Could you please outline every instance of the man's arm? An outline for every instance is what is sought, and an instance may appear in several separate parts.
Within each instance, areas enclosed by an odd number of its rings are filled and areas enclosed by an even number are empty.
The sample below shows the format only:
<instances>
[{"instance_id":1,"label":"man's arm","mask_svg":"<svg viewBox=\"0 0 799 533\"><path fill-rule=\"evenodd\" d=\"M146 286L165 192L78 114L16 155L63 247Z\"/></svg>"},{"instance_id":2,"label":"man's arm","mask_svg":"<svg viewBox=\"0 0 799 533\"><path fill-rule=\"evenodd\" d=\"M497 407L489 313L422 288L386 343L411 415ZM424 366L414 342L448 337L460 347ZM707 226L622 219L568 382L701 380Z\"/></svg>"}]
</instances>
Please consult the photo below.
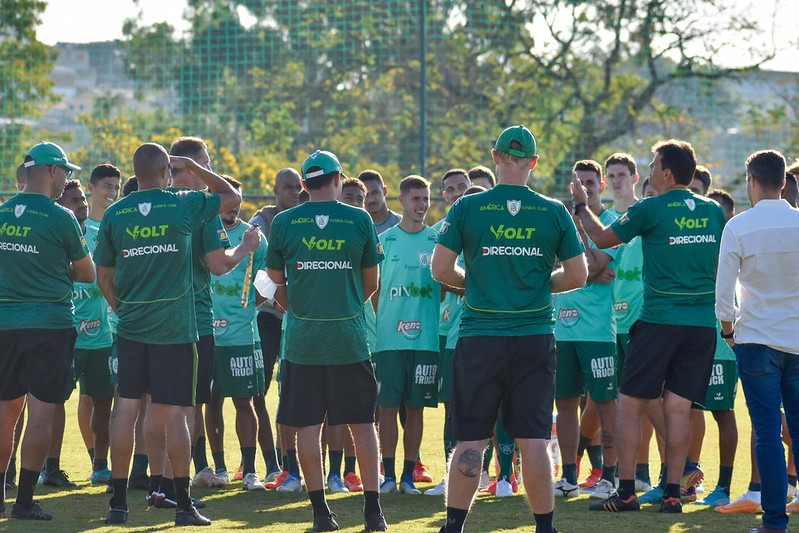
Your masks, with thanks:
<instances>
[{"instance_id":1,"label":"man's arm","mask_svg":"<svg viewBox=\"0 0 799 533\"><path fill-rule=\"evenodd\" d=\"M379 265L374 265L374 266L362 269L362 274L363 286L365 302L369 300L373 295L377 296L379 285ZM375 310L376 308L376 302L375 305Z\"/></svg>"},{"instance_id":2,"label":"man's arm","mask_svg":"<svg viewBox=\"0 0 799 533\"><path fill-rule=\"evenodd\" d=\"M588 277L588 270L586 262L585 255L582 253L569 259L561 261L562 268L553 271L550 280L550 289L552 293L564 292L580 288L584 286Z\"/></svg>"},{"instance_id":3,"label":"man's arm","mask_svg":"<svg viewBox=\"0 0 799 533\"><path fill-rule=\"evenodd\" d=\"M288 302L286 288L286 279L284 271L267 268L267 274L272 281L277 285L277 288L273 299L286 311L288 308Z\"/></svg>"},{"instance_id":4,"label":"man's arm","mask_svg":"<svg viewBox=\"0 0 799 533\"><path fill-rule=\"evenodd\" d=\"M71 262L70 267L70 276L74 282L81 282L90 283L95 281L95 268L91 255L87 254L84 258Z\"/></svg>"},{"instance_id":5,"label":"man's arm","mask_svg":"<svg viewBox=\"0 0 799 533\"><path fill-rule=\"evenodd\" d=\"M220 197L220 208L218 213L221 214L235 208L241 204L241 196L239 192L228 183L225 179L211 171L199 165L193 160L187 157L177 156L170 156L170 162L173 168L184 169L198 177L207 185L209 191L216 194Z\"/></svg>"},{"instance_id":6,"label":"man's arm","mask_svg":"<svg viewBox=\"0 0 799 533\"><path fill-rule=\"evenodd\" d=\"M604 226L586 205L587 199L586 191L577 177L576 173L574 173L571 185L572 200L575 207L581 205L576 214L580 221L586 233L598 248L611 248L624 242L613 232L610 226Z\"/></svg>"},{"instance_id":7,"label":"man's arm","mask_svg":"<svg viewBox=\"0 0 799 533\"><path fill-rule=\"evenodd\" d=\"M376 289L371 296L364 296L369 300L372 307L376 314L378 308L379 302L379 296L381 285L381 280L378 279L378 284Z\"/></svg>"},{"instance_id":8,"label":"man's arm","mask_svg":"<svg viewBox=\"0 0 799 533\"><path fill-rule=\"evenodd\" d=\"M716 292L715 311L716 317L720 320L722 328L722 334L728 335L733 332L733 323L735 319L735 290L741 266L741 259L738 249L737 242L732 233L726 227L722 235L716 281ZM733 339L724 339L731 345Z\"/></svg>"},{"instance_id":9,"label":"man's arm","mask_svg":"<svg viewBox=\"0 0 799 533\"><path fill-rule=\"evenodd\" d=\"M117 313L116 296L116 289L114 283L115 268L111 267L106 267L98 265L97 268L97 284L103 295L114 313Z\"/></svg>"},{"instance_id":10,"label":"man's arm","mask_svg":"<svg viewBox=\"0 0 799 533\"><path fill-rule=\"evenodd\" d=\"M260 235L258 227L252 226L243 234L242 243L232 249L219 248L206 253L205 256L210 272L215 275L220 276L230 271L251 252L257 250L260 245Z\"/></svg>"},{"instance_id":11,"label":"man's arm","mask_svg":"<svg viewBox=\"0 0 799 533\"><path fill-rule=\"evenodd\" d=\"M440 244L436 244L432 257L431 268L432 277L441 283L457 289L465 289L465 270L457 265L458 254L452 250Z\"/></svg>"}]
</instances>

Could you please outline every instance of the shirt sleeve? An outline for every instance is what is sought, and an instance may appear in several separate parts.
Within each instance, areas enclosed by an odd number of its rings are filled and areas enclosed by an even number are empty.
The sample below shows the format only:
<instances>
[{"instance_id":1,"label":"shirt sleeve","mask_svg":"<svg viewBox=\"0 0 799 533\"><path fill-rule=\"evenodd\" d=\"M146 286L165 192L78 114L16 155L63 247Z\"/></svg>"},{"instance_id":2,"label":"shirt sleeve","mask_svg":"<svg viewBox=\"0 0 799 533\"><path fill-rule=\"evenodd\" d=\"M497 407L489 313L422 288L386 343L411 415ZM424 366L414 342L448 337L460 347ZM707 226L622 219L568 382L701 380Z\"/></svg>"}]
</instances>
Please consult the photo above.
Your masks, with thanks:
<instances>
[{"instance_id":1,"label":"shirt sleeve","mask_svg":"<svg viewBox=\"0 0 799 533\"><path fill-rule=\"evenodd\" d=\"M221 219L218 215L203 225L202 243L203 249L203 253L207 253L220 248L230 248L231 244L227 233L222 225Z\"/></svg>"},{"instance_id":2,"label":"shirt sleeve","mask_svg":"<svg viewBox=\"0 0 799 533\"><path fill-rule=\"evenodd\" d=\"M96 265L107 267L115 267L116 261L116 250L113 245L113 241L111 237L111 231L112 231L110 218L104 215L99 228L94 253L94 261ZM106 215L110 212L106 210Z\"/></svg>"},{"instance_id":3,"label":"shirt sleeve","mask_svg":"<svg viewBox=\"0 0 799 533\"><path fill-rule=\"evenodd\" d=\"M258 248L254 251L253 256L253 273L259 270L263 270L266 266L266 255L268 247L266 238L260 233L260 244Z\"/></svg>"},{"instance_id":4,"label":"shirt sleeve","mask_svg":"<svg viewBox=\"0 0 799 533\"><path fill-rule=\"evenodd\" d=\"M437 243L459 254L463 251L462 230L459 223L461 210L464 203L460 198L450 209L447 215L441 225L438 231Z\"/></svg>"},{"instance_id":5,"label":"shirt sleeve","mask_svg":"<svg viewBox=\"0 0 799 533\"><path fill-rule=\"evenodd\" d=\"M285 260L282 248L283 246L281 237L280 218L276 218L273 223L270 229L269 240L269 245L266 252L266 267L275 270L284 270L285 266Z\"/></svg>"},{"instance_id":6,"label":"shirt sleeve","mask_svg":"<svg viewBox=\"0 0 799 533\"><path fill-rule=\"evenodd\" d=\"M367 214L363 219L366 232L367 232L367 238L363 256L362 255L361 268L363 269L372 267L382 262L384 258L383 247L378 237L375 227L370 218L369 219Z\"/></svg>"},{"instance_id":7,"label":"shirt sleeve","mask_svg":"<svg viewBox=\"0 0 799 533\"><path fill-rule=\"evenodd\" d=\"M647 216L648 206L652 202L642 200L637 202L629 208L627 212L611 224L611 229L618 238L624 242L628 242L638 235L643 235L647 228L646 225L650 217Z\"/></svg>"},{"instance_id":8,"label":"shirt sleeve","mask_svg":"<svg viewBox=\"0 0 799 533\"><path fill-rule=\"evenodd\" d=\"M584 252L585 249L578 235L577 229L574 221L564 206L561 203L558 208L563 229L563 233L557 248L556 255L562 261L572 258Z\"/></svg>"},{"instance_id":9,"label":"shirt sleeve","mask_svg":"<svg viewBox=\"0 0 799 533\"><path fill-rule=\"evenodd\" d=\"M89 254L89 250L87 242L75 217L70 213L69 223L70 227L70 231L67 232L67 241L66 243L67 255L70 261L76 261L84 258Z\"/></svg>"},{"instance_id":10,"label":"shirt sleeve","mask_svg":"<svg viewBox=\"0 0 799 533\"><path fill-rule=\"evenodd\" d=\"M195 224L199 224L210 220L219 213L221 202L219 195L203 191L191 191L178 194L184 197L183 206L186 211L188 219L192 222L192 226L196 227Z\"/></svg>"},{"instance_id":11,"label":"shirt sleeve","mask_svg":"<svg viewBox=\"0 0 799 533\"><path fill-rule=\"evenodd\" d=\"M735 318L735 297L736 283L739 275L741 264L741 252L739 243L734 231L734 225L731 220L725 228L722 234L716 282L716 290L715 313L718 320L733 322Z\"/></svg>"}]
</instances>

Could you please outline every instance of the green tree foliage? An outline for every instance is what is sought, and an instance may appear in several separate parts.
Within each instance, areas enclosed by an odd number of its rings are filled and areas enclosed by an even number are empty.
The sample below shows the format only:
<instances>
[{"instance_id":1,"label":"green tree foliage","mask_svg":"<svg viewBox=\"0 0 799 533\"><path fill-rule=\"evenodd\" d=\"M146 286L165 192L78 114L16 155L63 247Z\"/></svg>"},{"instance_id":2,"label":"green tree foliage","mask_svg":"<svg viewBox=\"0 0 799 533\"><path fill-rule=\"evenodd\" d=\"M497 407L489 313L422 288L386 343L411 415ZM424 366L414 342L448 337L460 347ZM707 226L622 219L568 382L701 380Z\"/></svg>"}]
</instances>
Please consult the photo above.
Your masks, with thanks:
<instances>
[{"instance_id":1,"label":"green tree foliage","mask_svg":"<svg viewBox=\"0 0 799 533\"><path fill-rule=\"evenodd\" d=\"M0 136L0 153L16 155L0 160L0 174L3 180L0 189L8 190L16 187L15 172L31 142L29 125L32 119L40 115L45 107L56 102L57 98L52 92L53 83L47 74L52 70L55 57L54 51L36 39L35 30L46 5L42 0L0 0L0 78L0 122L3 132Z\"/></svg>"},{"instance_id":2,"label":"green tree foliage","mask_svg":"<svg viewBox=\"0 0 799 533\"><path fill-rule=\"evenodd\" d=\"M517 122L530 125L540 139L539 187L562 192L573 160L599 156L634 132L693 133L706 124L688 121L684 108L663 98L669 85L726 77L756 66L770 56L757 50L751 64L732 69L715 65L721 47L744 46L756 28L736 11L734 0L584 0L494 0L485 2L370 0L341 0L330 2L298 2L291 0L189 0L187 14L192 24L188 34L179 38L167 24L145 27L133 20L126 27L130 71L144 90L174 90L183 131L204 136L234 153L244 182L269 191L271 178L257 162L265 159L282 164L300 161L307 152L318 147L336 151L350 174L375 166L395 185L403 175L419 171L419 144L426 141L428 177L435 179L449 167L490 163L489 150L498 131ZM425 63L428 133L421 139L421 69ZM427 45L423 63L420 24L425 11Z\"/></svg>"}]
</instances>

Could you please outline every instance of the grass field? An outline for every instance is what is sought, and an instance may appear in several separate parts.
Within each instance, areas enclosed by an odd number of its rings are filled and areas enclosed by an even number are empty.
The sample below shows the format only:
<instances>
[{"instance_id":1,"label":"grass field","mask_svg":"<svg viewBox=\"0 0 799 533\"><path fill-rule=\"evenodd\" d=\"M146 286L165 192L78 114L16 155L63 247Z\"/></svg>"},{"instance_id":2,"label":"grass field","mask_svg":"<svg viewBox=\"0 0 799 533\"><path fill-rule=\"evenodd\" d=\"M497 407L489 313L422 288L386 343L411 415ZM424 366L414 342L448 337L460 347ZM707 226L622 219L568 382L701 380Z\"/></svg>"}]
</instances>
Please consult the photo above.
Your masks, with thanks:
<instances>
[{"instance_id":1,"label":"grass field","mask_svg":"<svg viewBox=\"0 0 799 533\"><path fill-rule=\"evenodd\" d=\"M75 393L67 405L67 427L61 465L79 485L76 489L60 491L38 486L36 498L55 517L52 522L39 523L0 521L0 531L26 531L29 527L38 532L104 531L113 529L103 523L109 502L104 487L93 487L85 479L89 473L88 459L77 428L76 414L77 398ZM678 532L697 531L712 533L744 532L759 523L759 518L751 515L720 515L705 507L686 503L683 515L661 515L654 506L647 506L639 513L616 514L589 512L587 495L573 500L556 502L555 525L561 533L584 531L643 532ZM281 532L307 531L311 529L311 509L306 493L243 492L237 482L225 490L202 489L193 490L193 495L209 503L204 512L214 522L208 530L237 532L244 531ZM386 495L381 501L391 531L413 532L438 531L445 515L442 497ZM522 496L500 500L487 495L480 495L465 526L469 532L532 531L533 518ZM144 492L132 491L129 496L130 514L126 529L133 531L156 531L173 527L174 511L149 509L144 501ZM440 434L444 409L427 409L426 414L426 431L422 447L422 454L436 481L444 474L443 454ZM740 435L732 489L734 499L746 489L750 472L749 447L749 422L742 395L736 400ZM362 531L362 495L341 494L329 497L330 505L344 531ZM712 490L718 477L718 434L713 418L707 415L707 431L702 457L706 490ZM226 457L229 467L237 462L240 456L233 430L233 408L231 402L226 402L226 418L229 422L226 438ZM651 471L654 478L658 472L657 455L653 448ZM273 386L268 404L271 414L276 407ZM259 457L258 467L262 476L264 467ZM7 501L13 502L14 491L7 495ZM422 491L433 485L419 484ZM585 466L580 478L586 476Z\"/></svg>"}]
</instances>

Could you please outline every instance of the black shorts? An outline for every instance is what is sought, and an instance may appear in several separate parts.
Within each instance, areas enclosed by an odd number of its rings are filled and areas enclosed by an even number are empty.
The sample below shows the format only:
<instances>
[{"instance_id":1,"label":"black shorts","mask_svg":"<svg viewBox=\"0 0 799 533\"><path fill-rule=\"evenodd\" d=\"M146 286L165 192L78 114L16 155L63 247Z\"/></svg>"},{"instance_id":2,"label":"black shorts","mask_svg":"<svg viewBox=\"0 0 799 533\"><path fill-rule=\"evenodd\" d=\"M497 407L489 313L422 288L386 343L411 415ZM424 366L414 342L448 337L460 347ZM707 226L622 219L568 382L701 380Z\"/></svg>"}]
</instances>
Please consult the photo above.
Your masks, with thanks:
<instances>
[{"instance_id":1,"label":"black shorts","mask_svg":"<svg viewBox=\"0 0 799 533\"><path fill-rule=\"evenodd\" d=\"M200 336L196 345L197 353L197 375L195 397L196 405L209 403L211 399L211 394L215 371L216 360L215 359L215 340L213 335Z\"/></svg>"},{"instance_id":2,"label":"black shorts","mask_svg":"<svg viewBox=\"0 0 799 533\"><path fill-rule=\"evenodd\" d=\"M75 341L78 335L74 327L62 329L42 329L38 328L26 329L0 330L0 401L12 400L29 393L42 402L58 404L64 403L65 392L74 388L72 364Z\"/></svg>"},{"instance_id":3,"label":"black shorts","mask_svg":"<svg viewBox=\"0 0 799 533\"><path fill-rule=\"evenodd\" d=\"M450 404L453 438L462 441L477 441L487 439L492 436L498 411L501 407L503 424L509 436L514 438L537 439L551 439L552 415L554 403L556 358L555 339L551 334L524 336L489 336L461 337L457 342L452 367L452 394Z\"/></svg>"},{"instance_id":4,"label":"black shorts","mask_svg":"<svg viewBox=\"0 0 799 533\"><path fill-rule=\"evenodd\" d=\"M372 365L369 359L361 362L343 365L302 365L287 361L283 361L281 392L277 415L277 422L288 426L301 427L317 425L322 423L327 415L329 425L374 423L374 417L377 400L377 386Z\"/></svg>"},{"instance_id":5,"label":"black shorts","mask_svg":"<svg viewBox=\"0 0 799 533\"><path fill-rule=\"evenodd\" d=\"M265 380L265 393L268 392L273 376L275 364L279 356L282 331L281 326L283 321L271 313L262 311L258 313L257 318L258 333L260 338L263 357Z\"/></svg>"},{"instance_id":6,"label":"black shorts","mask_svg":"<svg viewBox=\"0 0 799 533\"><path fill-rule=\"evenodd\" d=\"M683 398L700 403L704 402L706 393L711 375L716 344L717 333L714 327L687 326L649 323L638 320L631 328L627 356L621 378L620 392L628 396L643 399L653 399L661 397L665 388Z\"/></svg>"},{"instance_id":7,"label":"black shorts","mask_svg":"<svg viewBox=\"0 0 799 533\"><path fill-rule=\"evenodd\" d=\"M194 343L167 345L155 345L138 342L119 336L117 345L118 355L118 389L120 398L139 399L146 393L151 394L152 403L186 407L195 405L195 395L197 371L197 355Z\"/></svg>"}]
</instances>

